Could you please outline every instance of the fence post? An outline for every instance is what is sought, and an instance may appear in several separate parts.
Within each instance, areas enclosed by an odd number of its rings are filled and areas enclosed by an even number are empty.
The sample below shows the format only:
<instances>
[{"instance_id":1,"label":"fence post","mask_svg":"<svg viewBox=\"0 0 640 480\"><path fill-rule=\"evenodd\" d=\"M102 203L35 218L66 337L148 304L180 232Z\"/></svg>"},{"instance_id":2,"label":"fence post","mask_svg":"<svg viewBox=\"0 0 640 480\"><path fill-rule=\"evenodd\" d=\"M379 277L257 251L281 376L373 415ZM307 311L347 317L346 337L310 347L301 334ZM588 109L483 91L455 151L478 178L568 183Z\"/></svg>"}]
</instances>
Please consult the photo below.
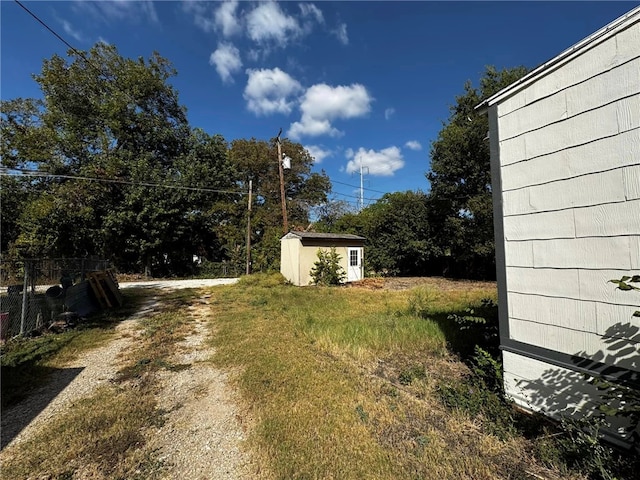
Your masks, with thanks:
<instances>
[{"instance_id":1,"label":"fence post","mask_svg":"<svg viewBox=\"0 0 640 480\"><path fill-rule=\"evenodd\" d=\"M25 260L23 264L24 266L24 277L23 290L22 309L21 313L20 334L22 336L24 336L25 325L26 319L27 301L28 281L29 274L28 271L29 270L27 261Z\"/></svg>"}]
</instances>

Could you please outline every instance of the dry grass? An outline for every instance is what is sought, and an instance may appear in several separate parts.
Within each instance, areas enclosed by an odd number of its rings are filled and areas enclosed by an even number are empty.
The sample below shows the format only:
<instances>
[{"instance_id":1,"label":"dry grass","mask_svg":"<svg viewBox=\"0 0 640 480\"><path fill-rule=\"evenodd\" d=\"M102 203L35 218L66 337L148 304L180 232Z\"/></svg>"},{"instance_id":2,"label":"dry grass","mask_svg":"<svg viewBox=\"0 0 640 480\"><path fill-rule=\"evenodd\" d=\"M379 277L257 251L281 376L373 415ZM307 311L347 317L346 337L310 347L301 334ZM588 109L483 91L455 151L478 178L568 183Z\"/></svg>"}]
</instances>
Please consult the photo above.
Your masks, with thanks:
<instances>
[{"instance_id":1,"label":"dry grass","mask_svg":"<svg viewBox=\"0 0 640 480\"><path fill-rule=\"evenodd\" d=\"M76 403L71 410L55 417L29 439L3 452L2 478L7 480L53 478L57 479L76 478L107 479L152 479L161 477L162 465L147 448L146 439L147 432L161 424L165 412L158 408L156 398L158 388L154 372L160 369L180 369L186 366L170 364L169 359L176 350L176 344L192 331L193 325L187 320L186 307L193 296L193 291L183 291L164 295L162 312L151 315L141 321L141 338L136 342L136 347L127 353L125 363L116 380ZM53 362L60 365L61 359L72 358L80 352L80 346L85 349L96 344L100 338L104 341L111 337L96 337L96 333L88 333L84 340L80 334L77 341L52 353L50 357L41 359L42 363ZM146 296L156 293L146 290Z\"/></svg>"},{"instance_id":2,"label":"dry grass","mask_svg":"<svg viewBox=\"0 0 640 480\"><path fill-rule=\"evenodd\" d=\"M94 395L78 402L73 409L49 423L35 436L11 451L3 460L2 475L4 479L51 478L134 479L153 478L153 463L143 447L145 443L144 434L146 429L155 422L161 421L161 413L156 409L151 386L142 382L134 386L110 386L102 388Z\"/></svg>"},{"instance_id":3,"label":"dry grass","mask_svg":"<svg viewBox=\"0 0 640 480\"><path fill-rule=\"evenodd\" d=\"M453 479L534 478L529 472L544 471L530 456L528 440L518 437L502 440L483 431L481 420L470 419L465 413L446 410L435 393L435 388L445 379L462 381L467 368L448 353L444 334L436 322L413 315L408 301L415 292L368 288L297 288L281 284L276 276L252 279L237 286L221 290L213 307L217 363L239 369L237 381L254 422L252 444L262 463L265 478L282 479L401 479L424 478ZM483 297L495 297L495 287L490 285L453 284L449 281L445 291L428 284L420 294L435 316L461 310ZM553 473L545 472L546 477L553 478Z\"/></svg>"}]
</instances>

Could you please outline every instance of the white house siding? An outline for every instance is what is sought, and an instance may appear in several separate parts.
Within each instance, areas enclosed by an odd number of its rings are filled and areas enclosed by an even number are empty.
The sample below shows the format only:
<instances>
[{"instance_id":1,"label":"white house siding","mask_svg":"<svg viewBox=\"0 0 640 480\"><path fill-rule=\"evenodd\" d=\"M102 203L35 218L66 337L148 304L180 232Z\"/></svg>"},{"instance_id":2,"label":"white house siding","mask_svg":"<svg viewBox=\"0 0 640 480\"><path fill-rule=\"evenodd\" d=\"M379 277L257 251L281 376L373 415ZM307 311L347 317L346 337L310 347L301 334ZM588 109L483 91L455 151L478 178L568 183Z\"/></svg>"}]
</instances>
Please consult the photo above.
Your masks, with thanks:
<instances>
[{"instance_id":1,"label":"white house siding","mask_svg":"<svg viewBox=\"0 0 640 480\"><path fill-rule=\"evenodd\" d=\"M640 296L635 292L623 292L607 281L640 270L640 8L626 22L618 23L613 30L563 56L507 94L488 101L498 140L492 147L492 155L497 154L501 196L504 267L508 327L501 330L503 344L511 342L539 348L538 352L552 351L640 373L638 320L631 317L640 304ZM520 354L506 347L504 354L505 388L520 405L551 413L583 406L593 400L596 393L579 371L560 367L533 355Z\"/></svg>"}]
</instances>

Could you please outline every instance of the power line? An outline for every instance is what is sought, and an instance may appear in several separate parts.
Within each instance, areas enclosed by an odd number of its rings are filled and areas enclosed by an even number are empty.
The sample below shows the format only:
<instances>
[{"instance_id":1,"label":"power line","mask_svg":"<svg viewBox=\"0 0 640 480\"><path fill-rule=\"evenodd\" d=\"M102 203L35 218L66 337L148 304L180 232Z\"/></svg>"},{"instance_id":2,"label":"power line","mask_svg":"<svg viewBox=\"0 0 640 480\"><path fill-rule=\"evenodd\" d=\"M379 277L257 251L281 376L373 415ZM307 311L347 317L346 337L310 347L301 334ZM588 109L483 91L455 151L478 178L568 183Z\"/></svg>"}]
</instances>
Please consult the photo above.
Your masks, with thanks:
<instances>
[{"instance_id":1,"label":"power line","mask_svg":"<svg viewBox=\"0 0 640 480\"><path fill-rule=\"evenodd\" d=\"M359 189L360 187L358 186L345 183L333 180L331 180L332 182L338 184L355 188ZM365 190L377 193L385 194L389 192L386 192L380 191L368 188L362 188Z\"/></svg>"},{"instance_id":2,"label":"power line","mask_svg":"<svg viewBox=\"0 0 640 480\"><path fill-rule=\"evenodd\" d=\"M51 33L68 47L76 53L84 58L84 55L74 47L61 36L51 28L42 20L24 5L18 0L14 0L19 6L37 21L43 26Z\"/></svg>"},{"instance_id":3,"label":"power line","mask_svg":"<svg viewBox=\"0 0 640 480\"><path fill-rule=\"evenodd\" d=\"M110 183L177 189L215 193L222 193L247 195L247 192L240 192L194 187L160 184L148 182L134 182L125 180L107 179L91 177L86 177L74 175L56 175L45 172L14 169L24 175L36 177L42 177L66 179L72 179ZM73 52L80 57L98 73L103 74L102 70L97 66L86 56L84 52L76 48L22 3L18 0L14 0L20 7ZM360 200L377 201L377 198L366 198L359 196L345 194L336 192L331 193L345 197L354 198ZM135 103L135 99L126 91L119 89L120 93L122 93ZM338 181L330 180L334 183L355 188L359 187ZM375 193L386 194L387 192L365 188L363 189ZM17 174L13 174L2 171L0 174L17 176Z\"/></svg>"},{"instance_id":4,"label":"power line","mask_svg":"<svg viewBox=\"0 0 640 480\"><path fill-rule=\"evenodd\" d=\"M333 194L356 199L359 201L360 200L360 196L355 195L351 195L338 192L332 191ZM378 198L374 198L366 197L363 199L371 201L375 201L379 200Z\"/></svg>"},{"instance_id":5,"label":"power line","mask_svg":"<svg viewBox=\"0 0 640 480\"><path fill-rule=\"evenodd\" d=\"M10 171L0 170L0 175L11 176L22 176L52 178L67 179L90 181L105 183L123 184L128 185L154 187L213 193L235 194L240 195L247 195L248 192L224 190L202 187L196 187L155 183L151 182L136 182L128 180L113 179L90 177L75 175L51 174L51 173L33 170L21 169L13 169Z\"/></svg>"},{"instance_id":6,"label":"power line","mask_svg":"<svg viewBox=\"0 0 640 480\"><path fill-rule=\"evenodd\" d=\"M249 193L242 191L237 191L216 189L205 187L197 187L156 183L150 182L138 182L130 180L102 178L67 174L55 174L43 171L17 168L7 169L5 168L0 170L0 175L9 176L23 176L41 178L52 178L90 181L102 183L122 184L136 186L141 186L183 190L214 193L241 195L246 195ZM350 198L359 199L359 196L346 194L332 191L331 194ZM373 198L365 197L365 200L376 202L378 198ZM356 204L355 200L348 203ZM306 200L299 197L298 200Z\"/></svg>"}]
</instances>

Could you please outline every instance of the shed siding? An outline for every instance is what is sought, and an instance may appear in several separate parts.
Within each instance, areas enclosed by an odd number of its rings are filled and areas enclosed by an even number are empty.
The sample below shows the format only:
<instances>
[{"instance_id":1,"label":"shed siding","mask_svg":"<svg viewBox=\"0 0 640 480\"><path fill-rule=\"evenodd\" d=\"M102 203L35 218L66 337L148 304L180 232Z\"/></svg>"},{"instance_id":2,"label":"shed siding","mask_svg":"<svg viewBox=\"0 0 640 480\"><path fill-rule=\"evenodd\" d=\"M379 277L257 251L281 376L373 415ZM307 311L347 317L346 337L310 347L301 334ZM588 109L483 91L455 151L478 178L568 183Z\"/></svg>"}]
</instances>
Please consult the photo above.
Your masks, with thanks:
<instances>
[{"instance_id":1,"label":"shed siding","mask_svg":"<svg viewBox=\"0 0 640 480\"><path fill-rule=\"evenodd\" d=\"M498 153L492 161L499 161L505 266L505 280L508 327L502 344L528 345L640 372L640 334L631 317L638 304L638 295L618 290L608 281L640 270L640 24L637 14L631 22L554 65L544 74L497 102L493 111L498 123ZM585 381L582 373L555 366L519 353L504 350L505 389L521 406L553 412L570 410L588 404L597 398L597 391Z\"/></svg>"},{"instance_id":2,"label":"shed siding","mask_svg":"<svg viewBox=\"0 0 640 480\"><path fill-rule=\"evenodd\" d=\"M317 246L302 246L299 259L300 277L300 281L299 285L308 285L312 283L312 278L310 273L315 263L318 259L318 250L329 251L331 247L323 247L315 245ZM340 257L340 264L346 273L347 270L347 247L343 246L335 246L336 252Z\"/></svg>"},{"instance_id":3,"label":"shed siding","mask_svg":"<svg viewBox=\"0 0 640 480\"><path fill-rule=\"evenodd\" d=\"M300 240L296 238L281 239L281 274L288 280L295 285L300 285L300 276L299 261L298 261L301 244Z\"/></svg>"},{"instance_id":4,"label":"shed siding","mask_svg":"<svg viewBox=\"0 0 640 480\"><path fill-rule=\"evenodd\" d=\"M315 263L318 259L318 251L323 250L327 251L334 247L340 258L340 265L346 273L348 269L348 247L363 248L364 238L360 237L348 238L321 237L299 236L289 234L281 239L281 253L280 272L291 283L298 286L306 286L311 284L312 278L310 273Z\"/></svg>"}]
</instances>

